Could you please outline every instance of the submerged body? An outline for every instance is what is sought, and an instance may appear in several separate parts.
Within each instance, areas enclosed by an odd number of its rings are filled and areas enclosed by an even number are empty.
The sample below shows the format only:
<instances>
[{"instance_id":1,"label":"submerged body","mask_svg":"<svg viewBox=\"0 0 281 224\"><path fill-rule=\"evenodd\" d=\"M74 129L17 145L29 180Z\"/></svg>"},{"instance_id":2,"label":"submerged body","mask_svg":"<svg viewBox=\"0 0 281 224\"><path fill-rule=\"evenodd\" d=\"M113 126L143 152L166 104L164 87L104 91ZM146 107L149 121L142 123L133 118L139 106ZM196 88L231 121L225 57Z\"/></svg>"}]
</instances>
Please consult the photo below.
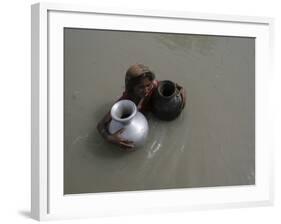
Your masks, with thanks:
<instances>
[{"instance_id":1,"label":"submerged body","mask_svg":"<svg viewBox=\"0 0 281 224\"><path fill-rule=\"evenodd\" d=\"M155 79L155 75L147 66L140 64L134 64L127 70L125 78L125 90L122 95L117 101L124 100L130 100L136 104L138 110L145 115L152 111L153 105L152 99L159 86L159 81ZM104 117L98 124L97 128L102 137L109 142L120 146L126 148L135 148L135 144L134 141L129 141L123 138L122 135L123 129L118 130L114 133L108 131L108 126L112 119L112 117L109 111ZM182 99L181 104L181 109L183 109L185 105L185 93L184 89L180 86L176 84L176 87Z\"/></svg>"}]
</instances>

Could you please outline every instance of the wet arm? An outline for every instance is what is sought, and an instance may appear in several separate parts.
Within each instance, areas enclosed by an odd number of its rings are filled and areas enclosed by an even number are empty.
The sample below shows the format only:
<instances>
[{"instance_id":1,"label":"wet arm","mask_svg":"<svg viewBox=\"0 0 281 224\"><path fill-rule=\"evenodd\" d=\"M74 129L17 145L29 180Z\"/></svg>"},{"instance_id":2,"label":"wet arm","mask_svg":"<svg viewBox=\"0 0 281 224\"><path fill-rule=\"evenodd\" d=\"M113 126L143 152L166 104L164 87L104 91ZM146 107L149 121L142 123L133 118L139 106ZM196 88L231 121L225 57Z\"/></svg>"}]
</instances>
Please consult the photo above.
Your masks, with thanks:
<instances>
[{"instance_id":1,"label":"wet arm","mask_svg":"<svg viewBox=\"0 0 281 224\"><path fill-rule=\"evenodd\" d=\"M134 148L134 143L126 140L123 140L120 135L123 131L125 129L120 129L120 130L113 134L110 134L107 129L108 126L111 120L111 116L109 111L99 123L98 122L97 129L103 138L109 142L120 146L126 148Z\"/></svg>"}]
</instances>

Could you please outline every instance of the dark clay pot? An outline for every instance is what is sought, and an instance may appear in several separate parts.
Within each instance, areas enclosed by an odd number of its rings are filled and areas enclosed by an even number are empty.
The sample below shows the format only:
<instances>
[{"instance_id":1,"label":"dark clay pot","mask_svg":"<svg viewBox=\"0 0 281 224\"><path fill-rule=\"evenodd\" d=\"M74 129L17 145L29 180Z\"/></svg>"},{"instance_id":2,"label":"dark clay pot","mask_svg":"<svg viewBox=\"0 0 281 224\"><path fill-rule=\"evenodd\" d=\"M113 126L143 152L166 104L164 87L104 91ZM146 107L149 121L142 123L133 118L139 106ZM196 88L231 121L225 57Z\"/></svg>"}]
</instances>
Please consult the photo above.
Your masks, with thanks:
<instances>
[{"instance_id":1,"label":"dark clay pot","mask_svg":"<svg viewBox=\"0 0 281 224\"><path fill-rule=\"evenodd\" d=\"M182 99L178 90L175 83L171 81L167 80L165 80L160 82L158 87L153 97L153 112L156 117L162 120L167 120L167 121L175 119L181 112L182 110Z\"/></svg>"}]
</instances>

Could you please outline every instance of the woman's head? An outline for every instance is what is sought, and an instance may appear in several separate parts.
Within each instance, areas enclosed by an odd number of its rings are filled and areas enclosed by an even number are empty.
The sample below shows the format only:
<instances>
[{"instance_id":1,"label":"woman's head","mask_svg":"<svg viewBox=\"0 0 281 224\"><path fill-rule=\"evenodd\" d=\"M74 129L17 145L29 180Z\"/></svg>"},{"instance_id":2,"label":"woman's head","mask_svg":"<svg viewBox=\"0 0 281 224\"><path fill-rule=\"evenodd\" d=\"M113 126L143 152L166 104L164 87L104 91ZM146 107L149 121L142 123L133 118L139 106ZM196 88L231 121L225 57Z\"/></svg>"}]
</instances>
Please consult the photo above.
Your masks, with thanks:
<instances>
[{"instance_id":1,"label":"woman's head","mask_svg":"<svg viewBox=\"0 0 281 224\"><path fill-rule=\"evenodd\" d=\"M142 64L135 64L131 66L130 66L126 73L125 82L125 87L128 94L133 95L136 97L142 98L143 97L151 90L152 86L152 82L155 78L155 76L153 72L146 66Z\"/></svg>"}]
</instances>

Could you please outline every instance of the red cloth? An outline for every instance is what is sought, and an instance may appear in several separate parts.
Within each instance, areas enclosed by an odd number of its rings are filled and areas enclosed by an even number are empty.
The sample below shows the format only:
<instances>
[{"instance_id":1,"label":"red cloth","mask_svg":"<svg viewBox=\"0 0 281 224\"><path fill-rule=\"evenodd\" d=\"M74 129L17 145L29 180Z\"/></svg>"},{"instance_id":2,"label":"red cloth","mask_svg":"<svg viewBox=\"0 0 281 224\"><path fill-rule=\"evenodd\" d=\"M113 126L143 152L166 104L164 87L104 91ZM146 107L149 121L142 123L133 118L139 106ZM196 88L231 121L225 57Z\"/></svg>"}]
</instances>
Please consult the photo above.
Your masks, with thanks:
<instances>
[{"instance_id":1,"label":"red cloth","mask_svg":"<svg viewBox=\"0 0 281 224\"><path fill-rule=\"evenodd\" d=\"M157 80L153 80L152 83L153 86L150 91L141 104L142 105L137 105L140 112L144 112L142 113L148 112L152 110L152 104L151 99L154 93L157 89L159 85L159 81ZM117 101L128 99L133 101L131 97L126 90L125 92L124 90L123 94Z\"/></svg>"}]
</instances>

